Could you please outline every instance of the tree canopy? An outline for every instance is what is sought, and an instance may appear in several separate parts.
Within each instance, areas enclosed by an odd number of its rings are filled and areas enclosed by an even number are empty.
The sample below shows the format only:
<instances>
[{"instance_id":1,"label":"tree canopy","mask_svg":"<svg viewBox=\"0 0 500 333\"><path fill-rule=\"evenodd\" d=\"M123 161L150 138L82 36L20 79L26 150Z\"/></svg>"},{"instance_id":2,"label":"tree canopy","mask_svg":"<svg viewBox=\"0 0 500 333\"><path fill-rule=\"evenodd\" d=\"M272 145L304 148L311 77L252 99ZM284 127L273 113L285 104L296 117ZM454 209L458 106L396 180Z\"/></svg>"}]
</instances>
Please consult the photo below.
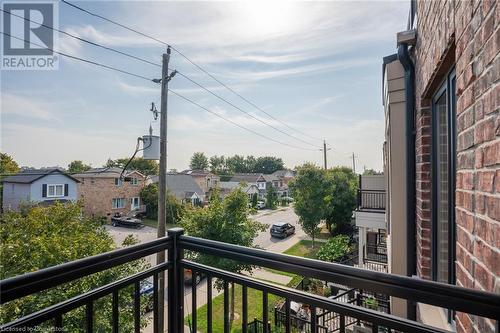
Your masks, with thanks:
<instances>
[{"instance_id":1,"label":"tree canopy","mask_svg":"<svg viewBox=\"0 0 500 333\"><path fill-rule=\"evenodd\" d=\"M140 193L141 200L146 206L146 214L148 218L153 219L157 219L158 215L158 189L157 184L149 184L142 189ZM175 196L168 192L166 198L167 203L166 206L166 224L179 224L183 214L185 212L185 208L179 200Z\"/></svg>"},{"instance_id":2,"label":"tree canopy","mask_svg":"<svg viewBox=\"0 0 500 333\"><path fill-rule=\"evenodd\" d=\"M136 157L128 164L127 170L136 170L140 172L145 175L158 175L159 171L159 166L157 162L153 160L146 160L140 157ZM123 168L129 160L131 158L121 158L113 160L109 158L105 166L106 167L116 167Z\"/></svg>"},{"instance_id":3,"label":"tree canopy","mask_svg":"<svg viewBox=\"0 0 500 333\"><path fill-rule=\"evenodd\" d=\"M209 206L204 208L195 208L186 212L182 219L181 223L188 235L233 244L249 247L254 247L253 242L259 231L265 230L266 226L249 218L247 213L248 207L248 197L239 187L237 189L231 192L222 200L217 190L212 193ZM224 269L234 272L248 271L251 269L251 265L219 257L202 254L198 254L196 260L207 265Z\"/></svg>"},{"instance_id":4,"label":"tree canopy","mask_svg":"<svg viewBox=\"0 0 500 333\"><path fill-rule=\"evenodd\" d=\"M0 153L0 176L1 178L3 174L11 174L19 172L20 169L16 161L9 155L5 153Z\"/></svg>"},{"instance_id":5,"label":"tree canopy","mask_svg":"<svg viewBox=\"0 0 500 333\"><path fill-rule=\"evenodd\" d=\"M357 199L358 177L350 168L339 167L330 169L327 172L326 190L327 192L325 198L326 204L324 218L331 234L352 234L353 231L351 221L352 214L356 207Z\"/></svg>"},{"instance_id":6,"label":"tree canopy","mask_svg":"<svg viewBox=\"0 0 500 333\"><path fill-rule=\"evenodd\" d=\"M0 228L0 247L1 251L0 270L0 278L4 279L112 250L116 248L112 238L98 221L81 217L81 207L77 204L69 203L65 204L57 203L48 207L33 206L25 214L14 212L8 212L1 215ZM83 293L116 280L136 273L148 267L144 260L138 260L55 287L45 291L4 304L0 313L0 321L4 323ZM94 303L95 317L95 331L108 332L112 329L110 320L112 309L111 298L103 297ZM128 288L119 293L119 300L122 311L120 317L120 326L125 331L133 331L133 319L131 308L133 303L132 294L132 289ZM69 331L79 331L84 325L85 311L84 307L70 312L64 316L65 328ZM126 246L134 242L128 238Z\"/></svg>"},{"instance_id":7,"label":"tree canopy","mask_svg":"<svg viewBox=\"0 0 500 333\"><path fill-rule=\"evenodd\" d=\"M83 161L79 160L73 160L68 166L68 172L71 173L79 173L87 171L91 169L91 166L87 164L83 163Z\"/></svg>"},{"instance_id":8,"label":"tree canopy","mask_svg":"<svg viewBox=\"0 0 500 333\"><path fill-rule=\"evenodd\" d=\"M255 157L251 155L247 156L240 155L228 156L229 157L215 155L209 158L209 163L210 171L219 175L230 175L236 173L258 173L271 174L276 171L285 169L283 159L271 156L267 156Z\"/></svg>"},{"instance_id":9,"label":"tree canopy","mask_svg":"<svg viewBox=\"0 0 500 333\"><path fill-rule=\"evenodd\" d=\"M193 170L204 170L208 169L209 163L208 164L208 159L203 152L195 152L191 158L190 163L190 168Z\"/></svg>"},{"instance_id":10,"label":"tree canopy","mask_svg":"<svg viewBox=\"0 0 500 333\"><path fill-rule=\"evenodd\" d=\"M295 201L294 206L294 211L299 217L299 222L306 233L312 237L314 243L315 236L319 231L318 225L323 217L326 207L326 203L325 198L327 194L326 190L327 178L324 170L312 164L305 164L302 166L298 167L296 175L289 185L293 197Z\"/></svg>"}]
</instances>

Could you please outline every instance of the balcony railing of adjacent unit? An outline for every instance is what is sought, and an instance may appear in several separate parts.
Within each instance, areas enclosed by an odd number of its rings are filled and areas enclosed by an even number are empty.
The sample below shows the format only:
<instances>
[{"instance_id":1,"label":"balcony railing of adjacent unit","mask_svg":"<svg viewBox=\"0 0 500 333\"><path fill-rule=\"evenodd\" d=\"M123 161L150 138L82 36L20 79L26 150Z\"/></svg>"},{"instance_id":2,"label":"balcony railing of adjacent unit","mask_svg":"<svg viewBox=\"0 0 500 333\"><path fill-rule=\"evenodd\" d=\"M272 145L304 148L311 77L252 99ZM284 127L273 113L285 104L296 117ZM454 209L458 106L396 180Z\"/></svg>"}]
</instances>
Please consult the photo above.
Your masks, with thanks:
<instances>
[{"instance_id":1,"label":"balcony railing of adjacent unit","mask_svg":"<svg viewBox=\"0 0 500 333\"><path fill-rule=\"evenodd\" d=\"M372 190L358 189L357 196L357 205L359 210L367 210L384 211L386 203L386 192L382 190Z\"/></svg>"},{"instance_id":2,"label":"balcony railing of adjacent unit","mask_svg":"<svg viewBox=\"0 0 500 333\"><path fill-rule=\"evenodd\" d=\"M197 274L204 274L207 278L207 307L206 316L207 332L211 332L214 318L211 292L214 279L222 279L223 291L223 332L230 333L229 300L229 282L242 286L241 327L242 332L248 332L248 289L261 290L262 316L260 320L265 323L269 322L269 295L273 294L285 300L284 333L291 333L293 320L290 310L290 302L309 304L311 311L310 332L321 332L317 312L328 311L339 318L339 332L345 332L345 326L352 318L373 332L385 331L414 332L445 332L439 329L353 304L335 300L263 281L190 261L184 258L184 251L197 252L293 273L368 291L397 297L493 319L497 325L500 318L500 295L402 276L370 271L344 265L285 255L213 241L184 236L181 228L170 229L167 237L122 249L44 269L0 281L0 301L2 305L51 288L167 249L168 261L136 274L89 291L54 305L50 305L38 311L2 325L0 331L26 331L38 325L50 325L59 331L64 331L64 315L78 307L83 317L87 332L94 332L95 316L104 314L94 312L94 305L103 297L112 295L112 309L109 320L112 324L113 332L118 332L120 327L120 316L126 311L134 315L135 332L140 332L141 312L140 281L149 277L153 277L154 289L153 321L154 332L158 332L158 318L164 314L158 312L158 288L162 271L167 271L168 277L167 292L168 332L176 333L184 331L185 306L183 289L185 268L192 270L191 319L192 332L198 331L197 321L201 318L197 313ZM134 299L130 304L120 304L118 294L131 286ZM264 333L269 331L268 325L262 325Z\"/></svg>"},{"instance_id":3,"label":"balcony railing of adjacent unit","mask_svg":"<svg viewBox=\"0 0 500 333\"><path fill-rule=\"evenodd\" d=\"M387 263L387 247L385 244L381 244L375 245L366 244L365 246L366 252L366 259L376 262L381 263Z\"/></svg>"}]
</instances>

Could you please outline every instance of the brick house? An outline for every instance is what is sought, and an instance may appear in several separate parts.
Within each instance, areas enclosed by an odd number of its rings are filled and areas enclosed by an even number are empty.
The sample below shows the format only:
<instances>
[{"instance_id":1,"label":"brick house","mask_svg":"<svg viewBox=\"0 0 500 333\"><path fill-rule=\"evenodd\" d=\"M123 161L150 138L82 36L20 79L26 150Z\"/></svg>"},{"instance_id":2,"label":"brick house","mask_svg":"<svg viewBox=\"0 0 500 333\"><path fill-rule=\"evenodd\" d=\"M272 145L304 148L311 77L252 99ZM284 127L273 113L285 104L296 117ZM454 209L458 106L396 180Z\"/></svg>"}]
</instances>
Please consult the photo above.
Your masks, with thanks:
<instances>
[{"instance_id":1,"label":"brick house","mask_svg":"<svg viewBox=\"0 0 500 333\"><path fill-rule=\"evenodd\" d=\"M481 290L500 293L500 83L500 4L496 1L412 1L407 30L397 34L398 53L384 58L384 87L383 96L386 120L386 141L384 147L385 170L388 177L387 213L389 265L390 272ZM393 314L417 319L425 323L459 332L495 332L495 324L492 320L392 298Z\"/></svg>"},{"instance_id":2,"label":"brick house","mask_svg":"<svg viewBox=\"0 0 500 333\"><path fill-rule=\"evenodd\" d=\"M72 175L81 182L78 185L78 195L84 206L83 210L85 215L90 216L110 218L117 213L127 214L133 211L140 211L144 209L140 199L140 191L145 185L146 177L137 171L126 172L123 180L119 178L122 169L113 167L111 168L105 168L93 169L83 173Z\"/></svg>"}]
</instances>

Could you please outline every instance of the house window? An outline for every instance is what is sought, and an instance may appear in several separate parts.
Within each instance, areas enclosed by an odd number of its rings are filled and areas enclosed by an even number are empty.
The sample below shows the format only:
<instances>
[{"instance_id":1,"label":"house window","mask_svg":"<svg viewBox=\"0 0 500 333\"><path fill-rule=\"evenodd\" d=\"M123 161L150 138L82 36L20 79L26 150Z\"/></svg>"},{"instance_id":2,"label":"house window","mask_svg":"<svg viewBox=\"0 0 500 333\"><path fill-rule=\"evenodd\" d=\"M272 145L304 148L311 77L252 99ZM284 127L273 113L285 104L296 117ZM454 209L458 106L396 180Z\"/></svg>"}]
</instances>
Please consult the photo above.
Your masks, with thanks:
<instances>
[{"instance_id":1,"label":"house window","mask_svg":"<svg viewBox=\"0 0 500 333\"><path fill-rule=\"evenodd\" d=\"M454 198L456 169L455 165L456 153L456 132L455 128L456 110L455 79L454 69L448 76L433 98L432 109L432 232L432 278L436 281L451 284L455 284L455 273L454 269L455 255L455 202Z\"/></svg>"},{"instance_id":2,"label":"house window","mask_svg":"<svg viewBox=\"0 0 500 333\"><path fill-rule=\"evenodd\" d=\"M112 201L112 208L115 209L120 209L125 207L125 198L113 198Z\"/></svg>"},{"instance_id":3,"label":"house window","mask_svg":"<svg viewBox=\"0 0 500 333\"><path fill-rule=\"evenodd\" d=\"M115 186L122 186L123 184L123 180L119 178L115 178L114 180L115 182Z\"/></svg>"},{"instance_id":4,"label":"house window","mask_svg":"<svg viewBox=\"0 0 500 333\"><path fill-rule=\"evenodd\" d=\"M60 184L50 184L48 185L47 186L47 197L60 197L64 196L64 185Z\"/></svg>"},{"instance_id":5,"label":"house window","mask_svg":"<svg viewBox=\"0 0 500 333\"><path fill-rule=\"evenodd\" d=\"M130 181L131 185L137 186L138 184L138 178L134 178L136 177L130 179L132 180Z\"/></svg>"},{"instance_id":6,"label":"house window","mask_svg":"<svg viewBox=\"0 0 500 333\"><path fill-rule=\"evenodd\" d=\"M140 204L140 198L138 197L133 197L132 199L131 197L132 210L139 208Z\"/></svg>"}]
</instances>

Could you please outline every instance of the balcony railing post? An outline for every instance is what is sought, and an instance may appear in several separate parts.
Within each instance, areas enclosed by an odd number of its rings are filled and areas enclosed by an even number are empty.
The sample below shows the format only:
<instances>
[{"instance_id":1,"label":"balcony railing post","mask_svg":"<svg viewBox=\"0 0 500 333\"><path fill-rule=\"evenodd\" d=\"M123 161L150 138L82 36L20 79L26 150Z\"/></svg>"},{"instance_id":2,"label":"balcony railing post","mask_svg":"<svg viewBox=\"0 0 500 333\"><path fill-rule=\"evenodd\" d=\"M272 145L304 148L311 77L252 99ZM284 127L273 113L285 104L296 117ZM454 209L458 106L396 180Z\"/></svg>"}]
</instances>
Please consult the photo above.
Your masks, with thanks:
<instances>
[{"instance_id":1,"label":"balcony railing post","mask_svg":"<svg viewBox=\"0 0 500 333\"><path fill-rule=\"evenodd\" d=\"M168 332L181 332L184 326L183 322L184 318L183 299L184 295L183 290L184 285L183 276L183 270L180 264L180 262L183 257L183 251L178 244L179 238L185 231L181 228L172 228L167 231L168 236L172 236L172 248L168 250L168 262L172 265L168 272L168 283L167 287L168 293ZM162 316L165 314L158 314Z\"/></svg>"}]
</instances>

